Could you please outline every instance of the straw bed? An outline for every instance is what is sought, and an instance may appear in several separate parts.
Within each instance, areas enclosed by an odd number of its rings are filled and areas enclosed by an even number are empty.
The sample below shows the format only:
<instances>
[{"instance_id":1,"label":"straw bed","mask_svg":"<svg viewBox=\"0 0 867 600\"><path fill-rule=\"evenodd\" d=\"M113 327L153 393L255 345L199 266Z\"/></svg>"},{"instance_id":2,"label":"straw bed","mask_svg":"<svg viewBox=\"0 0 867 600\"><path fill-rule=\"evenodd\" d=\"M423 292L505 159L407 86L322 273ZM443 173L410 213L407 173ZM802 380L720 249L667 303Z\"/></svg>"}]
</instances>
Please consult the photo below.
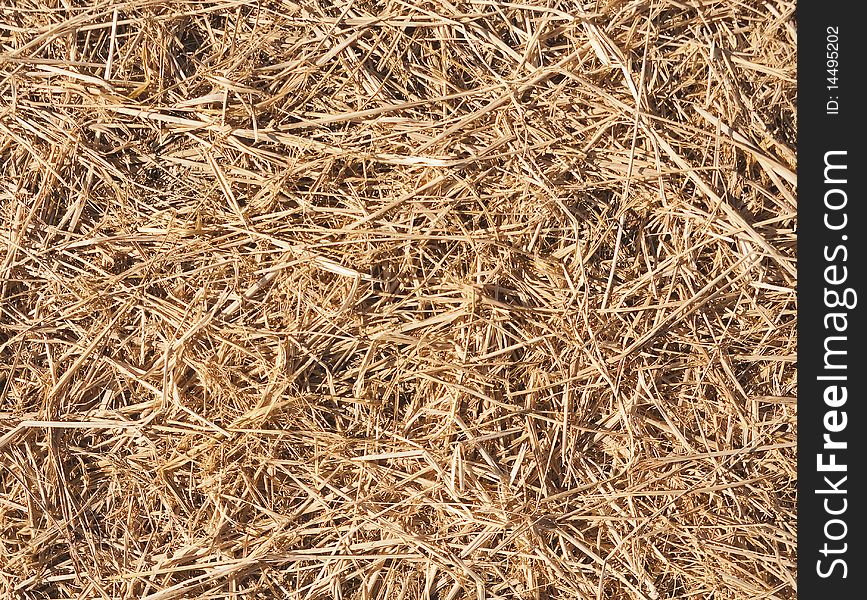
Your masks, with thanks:
<instances>
[{"instance_id":1,"label":"straw bed","mask_svg":"<svg viewBox=\"0 0 867 600\"><path fill-rule=\"evenodd\" d=\"M4 1L0 7L0 590L5 598L272 598L353 600L795 598L795 36L793 1L545 1L541 3L427 0L131 2Z\"/></svg>"}]
</instances>

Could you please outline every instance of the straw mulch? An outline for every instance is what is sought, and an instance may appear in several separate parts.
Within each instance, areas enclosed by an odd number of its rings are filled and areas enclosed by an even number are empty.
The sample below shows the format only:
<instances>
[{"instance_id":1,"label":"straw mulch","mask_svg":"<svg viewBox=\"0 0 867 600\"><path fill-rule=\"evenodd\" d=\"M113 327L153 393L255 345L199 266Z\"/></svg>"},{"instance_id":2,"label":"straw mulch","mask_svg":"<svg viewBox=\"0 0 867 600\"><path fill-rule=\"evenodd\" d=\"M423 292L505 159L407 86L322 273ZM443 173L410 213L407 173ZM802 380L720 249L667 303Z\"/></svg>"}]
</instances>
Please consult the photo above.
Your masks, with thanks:
<instances>
[{"instance_id":1,"label":"straw mulch","mask_svg":"<svg viewBox=\"0 0 867 600\"><path fill-rule=\"evenodd\" d=\"M516 2L431 0L163 1L3 0L0 21L0 585L3 599L270 598L351 600L793 598L795 587L795 32L792 0L631 0Z\"/></svg>"}]
</instances>

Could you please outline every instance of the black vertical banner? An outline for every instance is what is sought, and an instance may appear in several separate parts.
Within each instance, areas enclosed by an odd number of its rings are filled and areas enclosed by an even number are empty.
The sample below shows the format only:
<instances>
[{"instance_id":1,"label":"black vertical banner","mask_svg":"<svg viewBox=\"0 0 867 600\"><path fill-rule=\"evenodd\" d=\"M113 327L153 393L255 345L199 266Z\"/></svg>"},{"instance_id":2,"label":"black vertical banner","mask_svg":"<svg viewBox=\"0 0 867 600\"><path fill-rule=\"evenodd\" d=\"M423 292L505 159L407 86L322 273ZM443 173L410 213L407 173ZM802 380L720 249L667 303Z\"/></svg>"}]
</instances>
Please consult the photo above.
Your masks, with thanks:
<instances>
[{"instance_id":1,"label":"black vertical banner","mask_svg":"<svg viewBox=\"0 0 867 600\"><path fill-rule=\"evenodd\" d=\"M798 327L798 461L799 491L798 526L798 586L800 598L864 598L865 534L862 515L865 508L865 439L864 388L867 383L863 306L867 303L865 246L867 218L861 208L864 199L864 102L861 96L867 31L858 15L859 3L811 1L798 2Z\"/></svg>"}]
</instances>

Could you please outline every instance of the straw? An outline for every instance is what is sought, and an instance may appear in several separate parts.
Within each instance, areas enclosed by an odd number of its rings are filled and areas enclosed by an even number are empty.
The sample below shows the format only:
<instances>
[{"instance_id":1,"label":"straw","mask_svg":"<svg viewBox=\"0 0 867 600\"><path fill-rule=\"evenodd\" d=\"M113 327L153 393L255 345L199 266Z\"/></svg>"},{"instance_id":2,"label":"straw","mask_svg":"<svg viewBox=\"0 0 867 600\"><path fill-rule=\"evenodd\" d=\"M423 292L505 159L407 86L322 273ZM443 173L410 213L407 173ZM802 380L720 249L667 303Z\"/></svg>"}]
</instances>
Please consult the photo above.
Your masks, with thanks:
<instances>
[{"instance_id":1,"label":"straw","mask_svg":"<svg viewBox=\"0 0 867 600\"><path fill-rule=\"evenodd\" d=\"M5 0L0 29L0 598L268 598L353 600L795 598L796 467L795 36L792 1L496 2L492 0L98 1Z\"/></svg>"}]
</instances>

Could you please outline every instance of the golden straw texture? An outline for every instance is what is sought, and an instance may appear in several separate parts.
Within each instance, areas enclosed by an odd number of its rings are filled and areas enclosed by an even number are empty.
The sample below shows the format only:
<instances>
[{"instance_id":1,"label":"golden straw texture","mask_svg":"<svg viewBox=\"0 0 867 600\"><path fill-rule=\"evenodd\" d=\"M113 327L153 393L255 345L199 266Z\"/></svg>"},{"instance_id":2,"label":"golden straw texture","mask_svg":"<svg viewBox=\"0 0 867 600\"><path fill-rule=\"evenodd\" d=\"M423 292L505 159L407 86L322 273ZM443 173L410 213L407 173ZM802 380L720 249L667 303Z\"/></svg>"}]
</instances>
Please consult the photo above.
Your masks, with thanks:
<instances>
[{"instance_id":1,"label":"golden straw texture","mask_svg":"<svg viewBox=\"0 0 867 600\"><path fill-rule=\"evenodd\" d=\"M749 600L795 598L795 2L788 0L540 0L536 3L481 0L166 1L0 0L0 597L12 599L572 600L701 598Z\"/></svg>"}]
</instances>

